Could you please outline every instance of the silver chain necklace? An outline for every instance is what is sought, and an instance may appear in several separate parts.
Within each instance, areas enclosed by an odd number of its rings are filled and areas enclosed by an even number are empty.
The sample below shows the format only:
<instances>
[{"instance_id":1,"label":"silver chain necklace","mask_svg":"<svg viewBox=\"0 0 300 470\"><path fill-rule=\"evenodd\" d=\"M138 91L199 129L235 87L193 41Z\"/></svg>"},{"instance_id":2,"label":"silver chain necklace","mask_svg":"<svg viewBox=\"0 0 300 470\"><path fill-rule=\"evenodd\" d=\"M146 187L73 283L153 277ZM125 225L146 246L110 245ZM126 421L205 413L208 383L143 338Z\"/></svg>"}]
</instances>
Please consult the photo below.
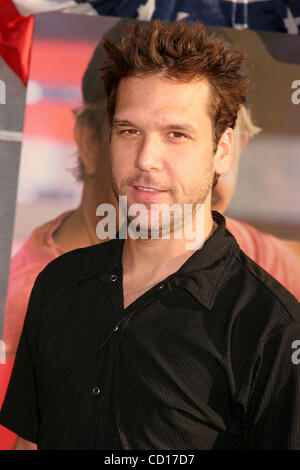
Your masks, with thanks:
<instances>
[{"instance_id":1,"label":"silver chain necklace","mask_svg":"<svg viewBox=\"0 0 300 470\"><path fill-rule=\"evenodd\" d=\"M139 289L133 291L124 295L124 299L125 298L132 295L136 294L151 287L155 286L155 285L160 283L162 280L158 281L157 282L152 284Z\"/></svg>"},{"instance_id":2,"label":"silver chain necklace","mask_svg":"<svg viewBox=\"0 0 300 470\"><path fill-rule=\"evenodd\" d=\"M160 283L163 280L161 280L149 285L148 285L144 287L133 291L124 295L124 298L128 297L143 291ZM216 230L218 228L218 224L214 221L214 229Z\"/></svg>"}]
</instances>

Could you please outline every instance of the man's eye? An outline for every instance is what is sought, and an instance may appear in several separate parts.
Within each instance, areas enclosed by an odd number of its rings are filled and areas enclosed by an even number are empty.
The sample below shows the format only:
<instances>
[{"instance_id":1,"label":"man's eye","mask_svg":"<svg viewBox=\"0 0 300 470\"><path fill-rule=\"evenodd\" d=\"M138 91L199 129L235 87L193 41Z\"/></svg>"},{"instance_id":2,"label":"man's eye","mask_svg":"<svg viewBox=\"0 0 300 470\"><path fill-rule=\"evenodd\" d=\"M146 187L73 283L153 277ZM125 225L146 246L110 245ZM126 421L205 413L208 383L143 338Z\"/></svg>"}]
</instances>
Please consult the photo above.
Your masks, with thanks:
<instances>
[{"instance_id":1,"label":"man's eye","mask_svg":"<svg viewBox=\"0 0 300 470\"><path fill-rule=\"evenodd\" d=\"M138 132L140 132L135 129L124 129L126 130L122 130L121 129L120 134L126 135L124 136L129 135L138 135Z\"/></svg>"},{"instance_id":2,"label":"man's eye","mask_svg":"<svg viewBox=\"0 0 300 470\"><path fill-rule=\"evenodd\" d=\"M179 132L174 131L169 134L169 136L170 134L172 138L173 137L177 139L180 139L188 137L184 134L180 132Z\"/></svg>"}]
</instances>

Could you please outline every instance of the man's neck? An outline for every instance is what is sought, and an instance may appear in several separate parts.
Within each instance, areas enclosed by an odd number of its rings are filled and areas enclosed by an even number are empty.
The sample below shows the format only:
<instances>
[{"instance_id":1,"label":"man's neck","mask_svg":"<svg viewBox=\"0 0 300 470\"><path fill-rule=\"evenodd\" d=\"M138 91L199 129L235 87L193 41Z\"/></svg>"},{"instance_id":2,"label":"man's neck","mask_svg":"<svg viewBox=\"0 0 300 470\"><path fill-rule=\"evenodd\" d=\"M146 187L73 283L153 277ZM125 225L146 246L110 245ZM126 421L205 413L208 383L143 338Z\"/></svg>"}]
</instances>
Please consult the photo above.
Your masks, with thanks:
<instances>
[{"instance_id":1,"label":"man's neck","mask_svg":"<svg viewBox=\"0 0 300 470\"><path fill-rule=\"evenodd\" d=\"M93 236L93 231L90 226L91 222L84 210L82 206L80 206L75 210L63 221L61 226L56 230L53 236L55 243L61 247L65 252L70 251L74 249L89 246L93 244L99 243L99 239Z\"/></svg>"},{"instance_id":2,"label":"man's neck","mask_svg":"<svg viewBox=\"0 0 300 470\"><path fill-rule=\"evenodd\" d=\"M124 242L122 258L123 270L123 275L129 285L136 282L140 285L154 282L158 282L172 273L177 271L194 252L201 247L214 231L214 224L210 210L204 219L204 228L201 239L197 240L197 243L192 243L188 238L184 237L177 239L171 236L170 239L143 239L139 238L135 240L129 237Z\"/></svg>"},{"instance_id":3,"label":"man's neck","mask_svg":"<svg viewBox=\"0 0 300 470\"><path fill-rule=\"evenodd\" d=\"M65 219L60 227L56 231L53 236L55 242L67 252L77 248L85 247L100 243L106 240L102 240L97 237L96 230L97 223L99 222L99 217L96 216L96 207L102 203L112 203L116 208L116 202L113 201L112 193L107 196L99 194L96 201L94 188L86 184L85 184L80 205L70 216Z\"/></svg>"}]
</instances>

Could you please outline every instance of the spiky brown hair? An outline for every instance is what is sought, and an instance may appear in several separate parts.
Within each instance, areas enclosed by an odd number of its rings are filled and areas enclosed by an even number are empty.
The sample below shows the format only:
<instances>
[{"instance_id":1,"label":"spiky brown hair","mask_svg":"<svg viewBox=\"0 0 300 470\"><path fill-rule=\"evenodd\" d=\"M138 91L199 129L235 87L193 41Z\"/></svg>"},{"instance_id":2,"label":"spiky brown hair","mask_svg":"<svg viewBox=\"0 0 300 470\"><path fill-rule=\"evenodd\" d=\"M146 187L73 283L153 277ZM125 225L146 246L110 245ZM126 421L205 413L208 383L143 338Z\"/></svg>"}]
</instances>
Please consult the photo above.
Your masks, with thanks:
<instances>
[{"instance_id":1,"label":"spiky brown hair","mask_svg":"<svg viewBox=\"0 0 300 470\"><path fill-rule=\"evenodd\" d=\"M208 36L203 25L199 22L188 24L183 21L168 24L158 20L147 23L137 23L129 26L127 35L123 37L119 43L115 43L109 38L105 38L102 43L107 55L101 66L102 77L108 100L108 117L111 125L115 111L118 86L123 78L133 76L147 76L159 73L169 79L187 82L194 80L207 79L211 93L208 112L212 122L215 148L216 150L220 137L227 127L234 127L240 106L245 102L249 91L249 79L240 71L246 57L245 53L235 47L228 46L223 40L212 35Z\"/></svg>"}]
</instances>

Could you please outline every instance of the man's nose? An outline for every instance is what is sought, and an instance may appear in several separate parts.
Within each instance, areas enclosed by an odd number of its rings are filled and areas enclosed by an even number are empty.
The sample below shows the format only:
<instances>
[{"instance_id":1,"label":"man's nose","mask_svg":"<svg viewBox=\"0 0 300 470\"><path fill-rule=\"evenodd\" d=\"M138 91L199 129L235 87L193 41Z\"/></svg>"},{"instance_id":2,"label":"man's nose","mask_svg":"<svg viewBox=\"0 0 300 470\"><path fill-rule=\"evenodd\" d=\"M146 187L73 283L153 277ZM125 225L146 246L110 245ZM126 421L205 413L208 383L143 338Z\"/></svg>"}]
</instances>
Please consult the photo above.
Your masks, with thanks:
<instances>
[{"instance_id":1,"label":"man's nose","mask_svg":"<svg viewBox=\"0 0 300 470\"><path fill-rule=\"evenodd\" d=\"M160 171L163 167L163 144L161 141L160 136L145 136L142 141L139 148L135 161L135 167L141 170L147 171L154 170Z\"/></svg>"}]
</instances>

